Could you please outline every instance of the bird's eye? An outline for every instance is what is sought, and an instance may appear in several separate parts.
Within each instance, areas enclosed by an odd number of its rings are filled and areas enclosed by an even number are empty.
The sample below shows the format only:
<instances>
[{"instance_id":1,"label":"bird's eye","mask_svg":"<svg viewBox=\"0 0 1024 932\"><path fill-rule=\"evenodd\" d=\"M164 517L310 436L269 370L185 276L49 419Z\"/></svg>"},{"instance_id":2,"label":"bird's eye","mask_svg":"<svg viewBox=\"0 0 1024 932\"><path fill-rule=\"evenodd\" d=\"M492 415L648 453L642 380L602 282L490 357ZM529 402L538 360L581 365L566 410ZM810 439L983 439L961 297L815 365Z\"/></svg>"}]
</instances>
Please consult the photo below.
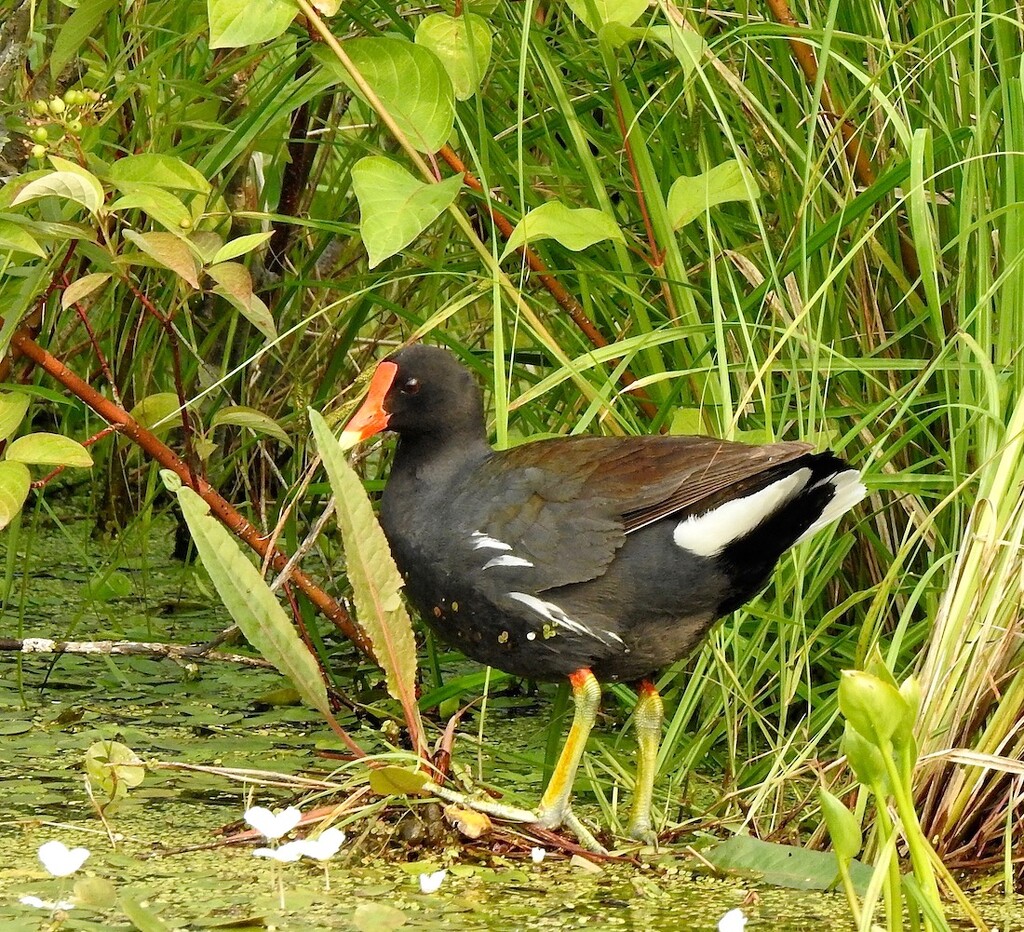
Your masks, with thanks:
<instances>
[{"instance_id":1,"label":"bird's eye","mask_svg":"<svg viewBox=\"0 0 1024 932\"><path fill-rule=\"evenodd\" d=\"M401 392L408 395L416 395L420 390L421 386L419 380L410 377L401 387Z\"/></svg>"}]
</instances>

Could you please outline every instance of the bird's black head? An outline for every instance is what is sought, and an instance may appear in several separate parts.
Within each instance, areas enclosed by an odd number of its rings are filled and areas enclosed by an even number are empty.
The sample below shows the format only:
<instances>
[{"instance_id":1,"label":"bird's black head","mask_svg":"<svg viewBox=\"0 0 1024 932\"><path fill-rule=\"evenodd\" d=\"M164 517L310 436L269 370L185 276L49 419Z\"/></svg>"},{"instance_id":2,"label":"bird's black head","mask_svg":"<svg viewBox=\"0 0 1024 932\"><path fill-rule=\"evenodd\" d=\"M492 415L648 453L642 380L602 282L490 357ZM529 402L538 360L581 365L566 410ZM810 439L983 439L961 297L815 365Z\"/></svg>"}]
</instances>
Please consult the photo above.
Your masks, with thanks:
<instances>
[{"instance_id":1,"label":"bird's black head","mask_svg":"<svg viewBox=\"0 0 1024 932\"><path fill-rule=\"evenodd\" d=\"M485 436L482 393L470 372L459 363L451 353L438 347L417 344L402 349L388 357L378 367L372 379L366 401L346 427L343 436L345 445L365 439L382 430L396 431L403 439L428 438L440 443L459 438L479 439Z\"/></svg>"}]
</instances>

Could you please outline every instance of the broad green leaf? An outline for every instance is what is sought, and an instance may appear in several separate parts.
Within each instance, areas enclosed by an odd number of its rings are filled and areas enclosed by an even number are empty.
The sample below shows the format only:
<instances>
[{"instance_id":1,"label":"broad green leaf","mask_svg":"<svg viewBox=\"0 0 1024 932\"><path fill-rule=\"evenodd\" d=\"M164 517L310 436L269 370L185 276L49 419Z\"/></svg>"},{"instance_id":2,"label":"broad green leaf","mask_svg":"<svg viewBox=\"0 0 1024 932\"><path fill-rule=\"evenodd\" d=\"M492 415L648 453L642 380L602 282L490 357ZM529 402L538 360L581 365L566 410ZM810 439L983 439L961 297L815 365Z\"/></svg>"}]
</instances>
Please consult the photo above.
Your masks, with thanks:
<instances>
[{"instance_id":1,"label":"broad green leaf","mask_svg":"<svg viewBox=\"0 0 1024 932\"><path fill-rule=\"evenodd\" d=\"M605 24L614 23L630 27L648 8L648 0L568 0L568 6L585 25L595 33ZM591 14L591 8L595 9L598 19L594 20Z\"/></svg>"},{"instance_id":2,"label":"broad green leaf","mask_svg":"<svg viewBox=\"0 0 1024 932\"><path fill-rule=\"evenodd\" d=\"M700 175L679 177L672 185L669 193L667 205L673 229L678 230L699 216L703 216L708 208L724 202L747 200L751 197L741 164L735 160L729 160ZM755 183L751 177L750 190L755 198L760 196Z\"/></svg>"},{"instance_id":3,"label":"broad green leaf","mask_svg":"<svg viewBox=\"0 0 1024 932\"><path fill-rule=\"evenodd\" d=\"M256 4L250 0L207 0L211 48L234 48L263 43L276 38L285 32L299 10L291 0L260 0Z\"/></svg>"},{"instance_id":4,"label":"broad green leaf","mask_svg":"<svg viewBox=\"0 0 1024 932\"><path fill-rule=\"evenodd\" d=\"M355 909L350 920L353 927L359 932L394 932L406 924L409 917L396 907L378 900L361 902Z\"/></svg>"},{"instance_id":5,"label":"broad green leaf","mask_svg":"<svg viewBox=\"0 0 1024 932\"><path fill-rule=\"evenodd\" d=\"M674 435L687 436L702 435L707 433L707 427L701 410L696 408L678 408L673 413L668 433Z\"/></svg>"},{"instance_id":6,"label":"broad green leaf","mask_svg":"<svg viewBox=\"0 0 1024 932\"><path fill-rule=\"evenodd\" d=\"M0 461L0 529L5 528L21 510L28 495L31 484L31 478L28 468L22 463L7 461Z\"/></svg>"},{"instance_id":7,"label":"broad green leaf","mask_svg":"<svg viewBox=\"0 0 1024 932\"><path fill-rule=\"evenodd\" d=\"M49 59L50 76L55 81L59 79L65 67L84 45L87 40L104 19L107 13L114 5L114 0L81 0L77 8L67 19L60 28Z\"/></svg>"},{"instance_id":8,"label":"broad green leaf","mask_svg":"<svg viewBox=\"0 0 1024 932\"><path fill-rule=\"evenodd\" d=\"M598 209L590 208L569 208L558 201L551 201L531 211L519 222L509 238L502 256L502 261L518 248L533 242L545 239L555 239L563 246L573 251L580 251L599 241L610 239L623 242L624 236L613 218Z\"/></svg>"},{"instance_id":9,"label":"broad green leaf","mask_svg":"<svg viewBox=\"0 0 1024 932\"><path fill-rule=\"evenodd\" d=\"M836 854L816 851L790 845L770 843L744 835L735 835L725 841L701 852L718 869L739 872L743 875L755 874L769 884L786 888L823 890L831 888L839 875ZM870 880L873 871L862 862L852 861L850 872L856 889L862 896Z\"/></svg>"},{"instance_id":10,"label":"broad green leaf","mask_svg":"<svg viewBox=\"0 0 1024 932\"><path fill-rule=\"evenodd\" d=\"M204 230L195 230L189 235L189 240L201 257L204 263L212 263L218 252L224 244L224 238L215 232Z\"/></svg>"},{"instance_id":11,"label":"broad green leaf","mask_svg":"<svg viewBox=\"0 0 1024 932\"><path fill-rule=\"evenodd\" d=\"M360 207L360 229L368 254L371 268L408 245L454 201L462 184L462 176L455 176L436 184L422 182L392 160L381 155L361 158L352 169L352 182Z\"/></svg>"},{"instance_id":12,"label":"broad green leaf","mask_svg":"<svg viewBox=\"0 0 1024 932\"><path fill-rule=\"evenodd\" d=\"M128 745L112 740L101 740L86 748L84 766L91 779L102 788L108 796L113 797L118 791L118 787L131 788L139 786L144 780L146 768L144 762Z\"/></svg>"},{"instance_id":13,"label":"broad green leaf","mask_svg":"<svg viewBox=\"0 0 1024 932\"><path fill-rule=\"evenodd\" d=\"M652 26L643 32L663 43L674 55L682 68L685 77L689 77L698 66L707 50L707 44L701 35L693 31L685 30L673 25Z\"/></svg>"},{"instance_id":14,"label":"broad green leaf","mask_svg":"<svg viewBox=\"0 0 1024 932\"><path fill-rule=\"evenodd\" d=\"M224 262L255 250L273 236L273 231L244 235L230 241L222 246L214 255L211 261L215 263Z\"/></svg>"},{"instance_id":15,"label":"broad green leaf","mask_svg":"<svg viewBox=\"0 0 1024 932\"><path fill-rule=\"evenodd\" d=\"M277 338L276 326L267 306L253 291L250 272L240 263L224 262L207 268L207 274L217 283L213 290L224 297L270 341Z\"/></svg>"},{"instance_id":16,"label":"broad green leaf","mask_svg":"<svg viewBox=\"0 0 1024 932\"><path fill-rule=\"evenodd\" d=\"M71 438L59 434L43 432L37 432L22 436L11 443L6 452L7 461L29 464L81 468L87 468L93 465L92 457L84 446Z\"/></svg>"},{"instance_id":17,"label":"broad green leaf","mask_svg":"<svg viewBox=\"0 0 1024 932\"><path fill-rule=\"evenodd\" d=\"M126 895L120 895L118 902L121 910L137 932L172 932L172 928L167 924L153 911L149 905Z\"/></svg>"},{"instance_id":18,"label":"broad green leaf","mask_svg":"<svg viewBox=\"0 0 1024 932\"><path fill-rule=\"evenodd\" d=\"M259 433L266 434L275 438L289 447L293 445L291 439L279 423L268 415L258 410L243 406L230 406L218 410L211 420L211 427L216 427L222 425L231 425L244 427Z\"/></svg>"},{"instance_id":19,"label":"broad green leaf","mask_svg":"<svg viewBox=\"0 0 1024 932\"><path fill-rule=\"evenodd\" d=\"M396 766L386 766L369 771L369 780L372 791L380 795L421 795L424 791L424 787L429 781L427 775L420 771L416 771Z\"/></svg>"},{"instance_id":20,"label":"broad green leaf","mask_svg":"<svg viewBox=\"0 0 1024 932\"><path fill-rule=\"evenodd\" d=\"M193 224L193 215L189 208L175 195L160 187L141 183L124 184L120 188L128 192L111 203L108 208L111 212L133 209L139 209L172 233L183 235L191 231Z\"/></svg>"},{"instance_id":21,"label":"broad green leaf","mask_svg":"<svg viewBox=\"0 0 1024 932\"><path fill-rule=\"evenodd\" d=\"M342 533L348 577L352 587L359 622L370 638L377 659L384 671L389 694L401 702L410 731L416 742L423 734L415 695L416 649L411 622L400 595L403 582L360 479L349 464L335 436L319 414L310 409L310 420L316 444L328 475L335 500L336 517Z\"/></svg>"},{"instance_id":22,"label":"broad green leaf","mask_svg":"<svg viewBox=\"0 0 1024 932\"><path fill-rule=\"evenodd\" d=\"M27 253L42 258L46 258L46 253L39 244L27 230L15 223L0 220L0 250L10 249L15 251Z\"/></svg>"},{"instance_id":23,"label":"broad green leaf","mask_svg":"<svg viewBox=\"0 0 1024 932\"><path fill-rule=\"evenodd\" d=\"M0 441L6 440L11 437L21 423L28 409L30 402L29 396L20 392L1 392L0 397Z\"/></svg>"},{"instance_id":24,"label":"broad green leaf","mask_svg":"<svg viewBox=\"0 0 1024 932\"><path fill-rule=\"evenodd\" d=\"M176 273L195 289L199 290L198 267L196 259L189 246L179 237L171 233L155 232L141 234L131 230L125 230L123 234L124 238L136 245L141 251L156 261L159 265Z\"/></svg>"},{"instance_id":25,"label":"broad green leaf","mask_svg":"<svg viewBox=\"0 0 1024 932\"><path fill-rule=\"evenodd\" d=\"M402 39L387 37L350 39L343 46L353 63L414 147L421 152L434 153L448 140L454 125L455 109L452 83L443 65L432 51ZM318 47L315 53L328 74L348 85L359 94L348 72L328 50Z\"/></svg>"},{"instance_id":26,"label":"broad green leaf","mask_svg":"<svg viewBox=\"0 0 1024 932\"><path fill-rule=\"evenodd\" d=\"M139 401L129 413L132 418L148 430L158 435L165 435L168 431L181 425L179 398L176 393L168 392L150 394Z\"/></svg>"},{"instance_id":27,"label":"broad green leaf","mask_svg":"<svg viewBox=\"0 0 1024 932\"><path fill-rule=\"evenodd\" d=\"M71 283L63 292L61 296L61 306L64 310L81 301L105 284L111 277L111 273L93 273L84 276Z\"/></svg>"},{"instance_id":28,"label":"broad green leaf","mask_svg":"<svg viewBox=\"0 0 1024 932\"><path fill-rule=\"evenodd\" d=\"M203 564L228 611L252 646L290 680L305 702L325 715L330 715L325 684L316 661L297 633L293 625L258 570L243 553L229 531L209 513L209 506L196 492L184 485L175 473L163 469L161 476L168 490L175 493Z\"/></svg>"},{"instance_id":29,"label":"broad green leaf","mask_svg":"<svg viewBox=\"0 0 1024 932\"><path fill-rule=\"evenodd\" d=\"M130 597L133 588L131 580L125 573L104 569L97 573L85 583L85 588L88 598L98 601L104 602Z\"/></svg>"},{"instance_id":30,"label":"broad green leaf","mask_svg":"<svg viewBox=\"0 0 1024 932\"><path fill-rule=\"evenodd\" d=\"M416 43L433 51L444 67L451 79L456 99L466 100L476 93L486 73L490 60L492 48L492 29L484 18L470 12L454 17L441 12L425 17L417 27L415 39Z\"/></svg>"},{"instance_id":31,"label":"broad green leaf","mask_svg":"<svg viewBox=\"0 0 1024 932\"><path fill-rule=\"evenodd\" d=\"M63 171L55 171L33 181L20 190L11 205L15 206L36 199L49 196L57 197L75 202L86 208L92 214L97 213L103 202L103 192L98 180L93 177L92 182L78 173Z\"/></svg>"},{"instance_id":32,"label":"broad green leaf","mask_svg":"<svg viewBox=\"0 0 1024 932\"><path fill-rule=\"evenodd\" d=\"M206 195L210 190L210 184L198 170L174 156L154 153L141 153L122 158L110 165L107 176L112 183L127 194L133 184L145 184L173 190L183 190Z\"/></svg>"},{"instance_id":33,"label":"broad green leaf","mask_svg":"<svg viewBox=\"0 0 1024 932\"><path fill-rule=\"evenodd\" d=\"M246 267L238 263L224 262L212 266L206 270L208 275L231 296L247 307L253 297L253 291L251 275Z\"/></svg>"}]
</instances>

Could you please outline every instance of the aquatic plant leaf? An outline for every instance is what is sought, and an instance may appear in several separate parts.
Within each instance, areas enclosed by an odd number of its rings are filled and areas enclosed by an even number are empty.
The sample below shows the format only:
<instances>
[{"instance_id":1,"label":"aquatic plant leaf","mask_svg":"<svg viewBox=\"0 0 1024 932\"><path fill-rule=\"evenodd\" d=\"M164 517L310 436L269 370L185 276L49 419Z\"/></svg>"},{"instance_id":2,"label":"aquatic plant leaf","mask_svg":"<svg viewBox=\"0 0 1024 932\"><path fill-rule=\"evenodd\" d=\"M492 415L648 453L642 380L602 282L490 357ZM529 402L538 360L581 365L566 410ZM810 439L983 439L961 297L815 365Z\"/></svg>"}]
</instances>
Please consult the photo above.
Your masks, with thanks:
<instances>
[{"instance_id":1,"label":"aquatic plant leaf","mask_svg":"<svg viewBox=\"0 0 1024 932\"><path fill-rule=\"evenodd\" d=\"M416 649L411 621L400 596L403 581L395 564L383 532L375 517L361 480L349 464L337 439L319 413L310 409L310 420L316 444L325 466L335 498L336 517L342 533L348 574L360 623L369 636L377 659L385 673L386 686L390 695L401 702L418 753L421 749L422 727L415 695Z\"/></svg>"},{"instance_id":2,"label":"aquatic plant leaf","mask_svg":"<svg viewBox=\"0 0 1024 932\"><path fill-rule=\"evenodd\" d=\"M834 853L814 851L790 845L769 843L749 836L737 835L701 853L716 868L749 876L756 876L769 884L794 889L830 889L839 878L837 857ZM863 896L872 875L872 869L857 860L851 863L851 876L858 893Z\"/></svg>"},{"instance_id":3,"label":"aquatic plant leaf","mask_svg":"<svg viewBox=\"0 0 1024 932\"><path fill-rule=\"evenodd\" d=\"M163 469L161 476L168 490L175 493L202 562L227 609L251 645L291 681L305 702L326 716L330 715L326 689L319 667L257 568L250 562L228 530L209 513L209 506L196 492L184 485L175 473Z\"/></svg>"}]
</instances>

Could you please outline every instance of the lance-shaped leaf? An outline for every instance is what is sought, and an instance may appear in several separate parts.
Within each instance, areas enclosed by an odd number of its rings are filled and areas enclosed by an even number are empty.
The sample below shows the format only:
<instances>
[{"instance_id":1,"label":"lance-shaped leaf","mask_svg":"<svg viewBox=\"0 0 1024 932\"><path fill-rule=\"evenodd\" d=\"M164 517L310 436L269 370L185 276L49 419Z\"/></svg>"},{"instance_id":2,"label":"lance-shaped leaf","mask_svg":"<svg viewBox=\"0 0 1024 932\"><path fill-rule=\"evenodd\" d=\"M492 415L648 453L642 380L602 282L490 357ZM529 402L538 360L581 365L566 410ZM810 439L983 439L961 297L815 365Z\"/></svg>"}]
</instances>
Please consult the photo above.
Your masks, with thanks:
<instances>
[{"instance_id":1,"label":"lance-shaped leaf","mask_svg":"<svg viewBox=\"0 0 1024 932\"><path fill-rule=\"evenodd\" d=\"M624 236L613 218L601 211L593 208L582 208L572 209L557 201L550 201L528 213L517 225L510 236L502 256L502 260L521 246L543 239L554 239L567 249L579 251L605 239L612 239L622 243Z\"/></svg>"},{"instance_id":2,"label":"lance-shaped leaf","mask_svg":"<svg viewBox=\"0 0 1024 932\"><path fill-rule=\"evenodd\" d=\"M371 268L408 245L440 215L454 200L462 184L462 176L455 176L436 184L421 182L399 165L386 157L374 156L361 159L352 169L353 186L360 206L360 228Z\"/></svg>"},{"instance_id":3,"label":"lance-shaped leaf","mask_svg":"<svg viewBox=\"0 0 1024 932\"><path fill-rule=\"evenodd\" d=\"M210 514L209 506L196 492L184 485L175 473L163 469L161 476L168 490L175 493L201 560L225 606L251 645L268 661L287 677L305 702L326 716L330 715L326 688L316 661L298 635L293 625L258 570L246 556L228 530Z\"/></svg>"},{"instance_id":4,"label":"lance-shaped leaf","mask_svg":"<svg viewBox=\"0 0 1024 932\"><path fill-rule=\"evenodd\" d=\"M179 159L170 155L154 153L142 153L124 157L112 163L107 171L107 177L124 193L128 193L133 184L142 183L172 190L190 191L194 193L207 194L211 189L210 184L198 170Z\"/></svg>"},{"instance_id":5,"label":"lance-shaped leaf","mask_svg":"<svg viewBox=\"0 0 1024 932\"><path fill-rule=\"evenodd\" d=\"M71 283L63 292L61 298L61 308L65 309L80 301L84 300L87 296L103 286L111 277L111 273L91 273L80 278Z\"/></svg>"},{"instance_id":6,"label":"lance-shaped leaf","mask_svg":"<svg viewBox=\"0 0 1024 932\"><path fill-rule=\"evenodd\" d=\"M93 465L92 457L83 445L72 439L59 434L42 432L37 432L22 436L9 445L6 454L6 460L27 464L87 468Z\"/></svg>"},{"instance_id":7,"label":"lance-shaped leaf","mask_svg":"<svg viewBox=\"0 0 1024 932\"><path fill-rule=\"evenodd\" d=\"M95 214L103 204L103 191L99 181L87 173L64 171L56 171L34 180L22 188L11 204L15 206L41 197L52 196L72 201L85 207L90 213Z\"/></svg>"},{"instance_id":8,"label":"lance-shaped leaf","mask_svg":"<svg viewBox=\"0 0 1024 932\"><path fill-rule=\"evenodd\" d=\"M412 626L400 594L403 583L383 532L375 518L361 481L349 464L339 443L324 420L317 412L310 410L310 419L316 444L328 475L334 496L336 517L343 536L348 576L351 583L359 622L370 637L375 654L384 671L388 693L402 704L410 734L418 753L423 748L422 727L415 695L416 649Z\"/></svg>"},{"instance_id":9,"label":"lance-shaped leaf","mask_svg":"<svg viewBox=\"0 0 1024 932\"><path fill-rule=\"evenodd\" d=\"M711 207L724 202L747 200L760 196L752 176L748 182L739 161L729 160L697 176L681 176L673 183L668 196L667 207L673 229L678 230L696 218L703 215Z\"/></svg>"},{"instance_id":10,"label":"lance-shaped leaf","mask_svg":"<svg viewBox=\"0 0 1024 932\"><path fill-rule=\"evenodd\" d=\"M7 221L0 220L0 249L11 249L15 251L27 253L45 259L46 253L36 240L24 229L15 223Z\"/></svg>"},{"instance_id":11,"label":"lance-shaped leaf","mask_svg":"<svg viewBox=\"0 0 1024 932\"><path fill-rule=\"evenodd\" d=\"M244 406L228 406L217 411L210 422L212 427L223 425L233 425L247 428L255 432L269 435L290 447L292 442L286 431L278 422L268 415L256 409Z\"/></svg>"},{"instance_id":12,"label":"lance-shaped leaf","mask_svg":"<svg viewBox=\"0 0 1024 932\"><path fill-rule=\"evenodd\" d=\"M170 233L154 232L141 234L131 230L125 230L123 235L125 239L133 243L144 253L161 266L176 273L195 289L199 289L198 268L196 258L189 246L182 238Z\"/></svg>"}]
</instances>

